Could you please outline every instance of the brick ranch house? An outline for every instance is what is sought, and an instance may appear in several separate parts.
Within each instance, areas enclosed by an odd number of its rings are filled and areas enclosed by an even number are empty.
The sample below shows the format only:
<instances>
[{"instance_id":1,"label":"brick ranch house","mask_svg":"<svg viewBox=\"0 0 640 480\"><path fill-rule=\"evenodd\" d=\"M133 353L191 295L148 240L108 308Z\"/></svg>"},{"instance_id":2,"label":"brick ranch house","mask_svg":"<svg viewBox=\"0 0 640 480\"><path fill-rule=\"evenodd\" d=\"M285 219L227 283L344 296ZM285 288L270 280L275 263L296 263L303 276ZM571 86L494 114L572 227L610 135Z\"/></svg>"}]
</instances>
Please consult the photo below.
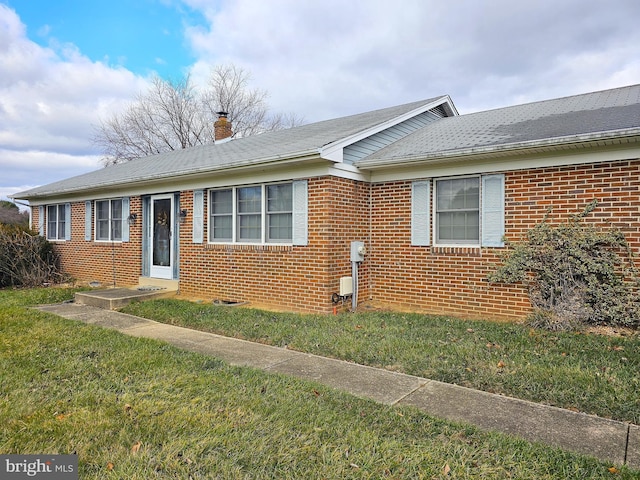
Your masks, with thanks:
<instances>
[{"instance_id":1,"label":"brick ranch house","mask_svg":"<svg viewBox=\"0 0 640 480\"><path fill-rule=\"evenodd\" d=\"M30 201L33 227L55 244L65 272L78 279L122 286L153 283L156 278L178 283L182 295L209 300L247 301L260 306L307 312L331 312L335 303L350 307L349 282L341 277L351 277L357 300L379 302L400 309L452 314L467 317L520 318L531 308L523 287L489 284L485 278L497 262L505 238L516 240L543 218L550 206L558 219L579 211L594 198L600 202L593 217L598 224L622 227L636 253L640 248L640 85L614 89L458 116L450 97L444 96L342 118L142 158L22 192L14 198ZM215 123L221 132L230 128L224 117ZM366 248L364 252L351 253L354 240Z\"/></svg>"}]
</instances>

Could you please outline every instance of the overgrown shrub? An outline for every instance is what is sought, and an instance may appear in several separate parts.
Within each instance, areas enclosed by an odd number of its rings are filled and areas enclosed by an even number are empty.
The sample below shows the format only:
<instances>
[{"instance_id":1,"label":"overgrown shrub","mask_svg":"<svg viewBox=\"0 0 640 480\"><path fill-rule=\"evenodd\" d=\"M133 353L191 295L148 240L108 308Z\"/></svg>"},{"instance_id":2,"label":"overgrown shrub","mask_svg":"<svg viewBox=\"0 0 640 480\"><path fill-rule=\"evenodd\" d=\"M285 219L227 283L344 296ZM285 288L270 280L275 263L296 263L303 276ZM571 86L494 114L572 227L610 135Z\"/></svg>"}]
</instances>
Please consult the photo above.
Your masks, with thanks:
<instances>
[{"instance_id":1,"label":"overgrown shrub","mask_svg":"<svg viewBox=\"0 0 640 480\"><path fill-rule=\"evenodd\" d=\"M27 228L17 225L0 225L0 287L17 286L26 287L41 286L48 283L58 283L62 277L59 267L58 257L55 253L52 244L42 237L34 233Z\"/></svg>"},{"instance_id":2,"label":"overgrown shrub","mask_svg":"<svg viewBox=\"0 0 640 480\"><path fill-rule=\"evenodd\" d=\"M572 329L583 324L639 327L640 313L640 285L631 250L622 232L615 228L599 229L584 222L584 218L596 208L598 202L594 200L580 214L571 216L566 222L555 225L549 223L549 213L542 221L528 232L521 242L506 242L508 248L502 257L502 263L487 277L491 283L514 283L521 282L528 288L530 301L535 309L528 319L533 326L556 330Z\"/></svg>"}]
</instances>

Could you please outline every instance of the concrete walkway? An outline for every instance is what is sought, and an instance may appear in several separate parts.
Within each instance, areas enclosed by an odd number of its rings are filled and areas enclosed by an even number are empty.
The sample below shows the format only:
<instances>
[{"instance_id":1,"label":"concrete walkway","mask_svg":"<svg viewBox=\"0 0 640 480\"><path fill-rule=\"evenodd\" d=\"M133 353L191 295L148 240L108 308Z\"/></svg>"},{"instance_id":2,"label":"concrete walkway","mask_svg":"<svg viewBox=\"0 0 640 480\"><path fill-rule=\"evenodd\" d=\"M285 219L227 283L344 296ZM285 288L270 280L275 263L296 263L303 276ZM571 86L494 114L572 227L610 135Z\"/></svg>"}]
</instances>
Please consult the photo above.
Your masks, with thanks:
<instances>
[{"instance_id":1,"label":"concrete walkway","mask_svg":"<svg viewBox=\"0 0 640 480\"><path fill-rule=\"evenodd\" d=\"M417 377L318 356L164 324L149 320L91 306L70 303L37 307L41 310L72 319L117 330L128 335L162 340L184 349L214 356L233 365L248 366L310 380L388 405L412 405L434 416L475 425L482 429L498 431L518 436L527 440L556 446L566 450L593 456L605 461L640 469L640 426L602 418Z\"/></svg>"}]
</instances>

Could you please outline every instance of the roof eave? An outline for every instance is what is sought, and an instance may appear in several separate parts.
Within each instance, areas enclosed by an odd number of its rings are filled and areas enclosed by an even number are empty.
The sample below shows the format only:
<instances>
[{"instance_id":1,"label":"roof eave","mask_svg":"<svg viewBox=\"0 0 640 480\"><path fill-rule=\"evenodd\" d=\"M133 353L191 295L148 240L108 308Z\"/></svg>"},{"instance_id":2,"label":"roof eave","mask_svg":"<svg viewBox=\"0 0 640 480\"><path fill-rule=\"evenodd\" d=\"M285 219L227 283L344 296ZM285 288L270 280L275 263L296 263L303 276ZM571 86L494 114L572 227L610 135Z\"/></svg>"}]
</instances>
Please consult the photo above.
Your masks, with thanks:
<instances>
[{"instance_id":1,"label":"roof eave","mask_svg":"<svg viewBox=\"0 0 640 480\"><path fill-rule=\"evenodd\" d=\"M134 185L142 189L146 186L164 182L170 179L175 179L175 183L179 183L184 179L215 173L228 173L234 171L243 172L276 164L281 165L293 165L306 162L313 159L321 159L316 149L290 155L270 157L262 159L204 168L190 170L169 175L152 175L141 178L137 178L124 182L117 182L88 185L80 188L71 188L29 195L20 195L29 191L22 192L12 195L12 199L31 201L73 194L77 194L101 192L121 188L126 188Z\"/></svg>"}]
</instances>

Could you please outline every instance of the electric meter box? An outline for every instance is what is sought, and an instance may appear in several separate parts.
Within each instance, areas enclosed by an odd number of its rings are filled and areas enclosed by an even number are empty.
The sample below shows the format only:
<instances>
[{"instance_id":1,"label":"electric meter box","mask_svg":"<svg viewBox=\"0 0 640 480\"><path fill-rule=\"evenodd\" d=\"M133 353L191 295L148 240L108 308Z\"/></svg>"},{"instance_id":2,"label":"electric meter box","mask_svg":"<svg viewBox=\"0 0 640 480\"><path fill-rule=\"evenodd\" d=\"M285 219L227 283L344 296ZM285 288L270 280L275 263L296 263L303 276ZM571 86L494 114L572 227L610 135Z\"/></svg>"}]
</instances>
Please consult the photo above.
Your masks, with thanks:
<instances>
[{"instance_id":1,"label":"electric meter box","mask_svg":"<svg viewBox=\"0 0 640 480\"><path fill-rule=\"evenodd\" d=\"M364 261L364 259L366 252L366 248L363 241L351 241L351 262L360 262Z\"/></svg>"}]
</instances>

